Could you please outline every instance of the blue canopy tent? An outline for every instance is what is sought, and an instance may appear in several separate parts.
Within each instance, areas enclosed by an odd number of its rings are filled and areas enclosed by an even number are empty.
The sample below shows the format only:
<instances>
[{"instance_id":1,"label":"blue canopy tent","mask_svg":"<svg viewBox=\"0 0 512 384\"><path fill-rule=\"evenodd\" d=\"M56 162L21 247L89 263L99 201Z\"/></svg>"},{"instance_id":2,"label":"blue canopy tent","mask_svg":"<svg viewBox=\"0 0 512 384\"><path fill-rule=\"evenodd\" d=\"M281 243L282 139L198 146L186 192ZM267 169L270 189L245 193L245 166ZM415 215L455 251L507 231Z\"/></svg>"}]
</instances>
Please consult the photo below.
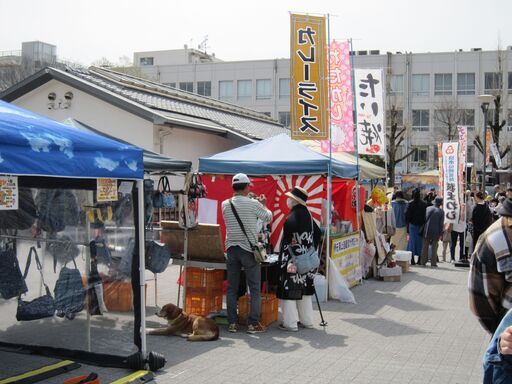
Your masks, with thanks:
<instances>
[{"instance_id":1,"label":"blue canopy tent","mask_svg":"<svg viewBox=\"0 0 512 384\"><path fill-rule=\"evenodd\" d=\"M117 179L119 184L123 182L133 185L136 181L137 188L133 190L133 203L135 247L131 264L134 316L133 342L138 350L136 359L143 367L146 356L144 287L144 275L143 172L143 152L140 148L60 123L10 104L0 101L0 175L18 177L18 187L23 188L62 188L95 191L97 184L96 179L101 178ZM4 347L24 348L37 353L65 357L71 357L75 360L107 366L130 367L130 356L122 356L93 353L90 348L71 349L53 346L38 345L28 345L12 340L13 329L8 331L1 332L12 342L4 342L0 336L0 345ZM51 326L71 327L74 323L52 320ZM41 323L29 322L30 327L39 327ZM49 336L48 343L55 343L54 336ZM7 211L0 210L0 216ZM136 366L131 358L132 368ZM8 301L9 305L16 304ZM46 240L38 237L37 240Z\"/></svg>"},{"instance_id":2,"label":"blue canopy tent","mask_svg":"<svg viewBox=\"0 0 512 384\"><path fill-rule=\"evenodd\" d=\"M235 174L241 172L251 175L309 175L328 174L330 161L328 157L311 150L284 134L280 134L271 138L207 157L199 158L199 172L214 174ZM334 159L332 159L332 176L350 179L357 177L357 166L352 164L346 164Z\"/></svg>"}]
</instances>

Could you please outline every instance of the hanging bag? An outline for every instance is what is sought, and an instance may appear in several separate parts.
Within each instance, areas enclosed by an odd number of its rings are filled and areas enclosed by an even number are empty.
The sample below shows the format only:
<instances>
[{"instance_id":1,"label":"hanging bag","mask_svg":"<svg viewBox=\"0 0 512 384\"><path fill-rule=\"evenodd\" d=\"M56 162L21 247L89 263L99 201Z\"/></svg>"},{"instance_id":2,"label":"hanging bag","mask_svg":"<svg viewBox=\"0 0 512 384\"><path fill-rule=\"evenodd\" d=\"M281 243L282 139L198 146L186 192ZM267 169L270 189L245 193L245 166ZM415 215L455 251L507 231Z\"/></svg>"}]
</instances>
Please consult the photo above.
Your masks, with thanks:
<instances>
[{"instance_id":1,"label":"hanging bag","mask_svg":"<svg viewBox=\"0 0 512 384\"><path fill-rule=\"evenodd\" d=\"M176 201L174 196L172 192L171 191L170 184L168 179L166 175L161 178L163 188L162 192L163 206L164 208L173 209L176 207Z\"/></svg>"},{"instance_id":2,"label":"hanging bag","mask_svg":"<svg viewBox=\"0 0 512 384\"><path fill-rule=\"evenodd\" d=\"M96 260L97 264L104 264L108 266L111 266L112 262L112 256L105 239L98 237L94 240L95 244L96 256Z\"/></svg>"},{"instance_id":3,"label":"hanging bag","mask_svg":"<svg viewBox=\"0 0 512 384\"><path fill-rule=\"evenodd\" d=\"M35 247L31 247L28 257L23 277L26 280L30 266L32 254L34 254L37 269L39 270L43 284L45 288L46 294L31 301L25 301L21 299L21 293L18 297L18 304L16 318L19 321L28 321L40 319L53 316L55 312L55 303L48 287L44 281L44 278L41 264Z\"/></svg>"},{"instance_id":4,"label":"hanging bag","mask_svg":"<svg viewBox=\"0 0 512 384\"><path fill-rule=\"evenodd\" d=\"M107 311L104 301L103 294L103 286L101 278L98 272L97 265L97 252L96 243L94 240L90 242L90 252L91 256L90 263L90 272L88 277L87 296L87 304L89 313L91 316L98 315L103 315L103 313Z\"/></svg>"},{"instance_id":5,"label":"hanging bag","mask_svg":"<svg viewBox=\"0 0 512 384\"><path fill-rule=\"evenodd\" d=\"M202 181L202 177L198 174L194 174L192 177L191 181L189 186L188 193L189 198L195 199L200 198L205 198L206 196L206 188L203 183Z\"/></svg>"},{"instance_id":6,"label":"hanging bag","mask_svg":"<svg viewBox=\"0 0 512 384\"><path fill-rule=\"evenodd\" d=\"M57 281L54 290L56 313L57 317L65 317L70 320L74 319L76 313L81 312L85 306L86 291L83 285L81 275L74 258L72 258L75 269L67 268L66 264L62 267Z\"/></svg>"},{"instance_id":7,"label":"hanging bag","mask_svg":"<svg viewBox=\"0 0 512 384\"><path fill-rule=\"evenodd\" d=\"M250 240L248 236L241 220L231 200L229 201L233 213L239 225L247 239L251 248L256 262L262 264L260 263L266 262L267 256L266 250L264 245L260 242L253 244Z\"/></svg>"},{"instance_id":8,"label":"hanging bag","mask_svg":"<svg viewBox=\"0 0 512 384\"><path fill-rule=\"evenodd\" d=\"M168 246L166 244L162 244L155 241L147 242L145 259L146 269L147 269L154 273L160 273L164 272L168 265L171 257L171 253Z\"/></svg>"},{"instance_id":9,"label":"hanging bag","mask_svg":"<svg viewBox=\"0 0 512 384\"><path fill-rule=\"evenodd\" d=\"M304 254L295 255L293 251L291 246L287 247L292 258L293 262L296 267L299 274L303 274L313 270L319 267L320 261L317 251L313 244ZM310 213L312 231L314 231L313 219Z\"/></svg>"},{"instance_id":10,"label":"hanging bag","mask_svg":"<svg viewBox=\"0 0 512 384\"><path fill-rule=\"evenodd\" d=\"M3 299L10 299L28 291L25 280L22 275L16 254L16 250L10 247L0 252L0 294Z\"/></svg>"}]
</instances>

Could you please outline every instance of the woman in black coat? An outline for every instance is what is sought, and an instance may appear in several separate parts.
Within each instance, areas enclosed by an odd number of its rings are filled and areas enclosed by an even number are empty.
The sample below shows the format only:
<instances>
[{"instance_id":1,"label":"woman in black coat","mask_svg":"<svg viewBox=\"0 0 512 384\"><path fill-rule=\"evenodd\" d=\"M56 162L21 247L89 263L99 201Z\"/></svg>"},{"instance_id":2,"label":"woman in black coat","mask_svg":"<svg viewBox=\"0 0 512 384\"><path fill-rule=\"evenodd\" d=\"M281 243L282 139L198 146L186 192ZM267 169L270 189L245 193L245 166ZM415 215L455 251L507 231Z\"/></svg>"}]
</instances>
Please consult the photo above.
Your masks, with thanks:
<instances>
[{"instance_id":1,"label":"woman in black coat","mask_svg":"<svg viewBox=\"0 0 512 384\"><path fill-rule=\"evenodd\" d=\"M295 187L285 195L289 196L288 203L290 210L289 214L284 225L279 261L279 273L277 295L281 300L283 320L280 329L291 331L298 331L298 325L308 328L313 328L313 317L312 296L314 292L314 270L300 275L294 273L291 252L295 255L303 254L311 247L318 247L321 235L320 229L313 219L306 205L308 195L306 191L299 187Z\"/></svg>"}]
</instances>

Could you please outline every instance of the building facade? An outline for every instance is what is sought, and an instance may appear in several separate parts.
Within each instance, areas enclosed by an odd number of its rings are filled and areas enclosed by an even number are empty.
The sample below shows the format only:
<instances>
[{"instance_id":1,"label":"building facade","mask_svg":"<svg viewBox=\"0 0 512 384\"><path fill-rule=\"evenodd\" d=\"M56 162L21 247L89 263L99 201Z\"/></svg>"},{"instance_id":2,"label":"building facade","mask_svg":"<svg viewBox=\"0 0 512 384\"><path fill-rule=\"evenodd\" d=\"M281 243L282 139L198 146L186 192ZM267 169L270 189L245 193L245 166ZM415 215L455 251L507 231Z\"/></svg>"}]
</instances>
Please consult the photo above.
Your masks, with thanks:
<instances>
[{"instance_id":1,"label":"building facade","mask_svg":"<svg viewBox=\"0 0 512 384\"><path fill-rule=\"evenodd\" d=\"M468 161L482 165L482 157L473 142L476 135L482 136L484 120L477 95L486 93L501 96L500 120L507 121L500 137L501 149L512 142L512 81L512 46L505 50L491 51L473 50L438 53L393 53L382 54L378 51L353 51L354 68L379 68L383 70L386 84L385 104L388 110L392 107L398 110L397 118L399 125L404 125L408 128L406 140L398 150L398 157L413 148L418 149L414 156L399 164L398 172L417 172L437 168L437 143L455 139L457 125L467 125L469 132ZM167 85L256 110L276 119L284 125L290 125L290 59L281 59L225 62L205 54L196 60L185 50L168 51L152 52L134 53L134 63L148 76ZM511 165L512 157L509 153L504 160L505 164ZM494 105L490 105L489 119L494 117Z\"/></svg>"}]
</instances>

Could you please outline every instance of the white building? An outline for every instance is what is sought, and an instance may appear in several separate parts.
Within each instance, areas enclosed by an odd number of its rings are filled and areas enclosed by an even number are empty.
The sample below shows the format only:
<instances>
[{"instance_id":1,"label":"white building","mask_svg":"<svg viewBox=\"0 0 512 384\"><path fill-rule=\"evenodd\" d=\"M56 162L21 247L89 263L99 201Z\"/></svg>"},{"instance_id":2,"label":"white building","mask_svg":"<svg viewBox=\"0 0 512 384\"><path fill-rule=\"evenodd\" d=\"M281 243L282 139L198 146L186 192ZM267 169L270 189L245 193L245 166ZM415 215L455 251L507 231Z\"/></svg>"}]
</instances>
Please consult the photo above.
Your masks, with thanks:
<instances>
[{"instance_id":1,"label":"white building","mask_svg":"<svg viewBox=\"0 0 512 384\"><path fill-rule=\"evenodd\" d=\"M354 51L354 68L382 68L385 74L387 88L386 97L387 108L395 106L404 123L410 128L405 145L398 151L404 153L414 147L418 148L416 155L407 162L401 162L399 171L419 171L435 168L437 164L437 142L448 141L448 125L467 125L469 129L468 161L482 164L482 157L473 144L474 137L483 131L483 116L477 96L484 93L500 94L502 98L502 112L499 118L506 120L506 125L500 136L500 143L512 141L512 98L508 96L512 91L512 50L494 51L484 51L473 49L469 51L460 51L441 53L393 53L381 54L377 51ZM277 119L284 125L289 125L290 117L290 59L281 59L225 62L203 53L199 59L195 50L185 50L134 53L134 62L146 74L167 85L243 106L259 111ZM512 164L512 155L508 155L505 164Z\"/></svg>"}]
</instances>

